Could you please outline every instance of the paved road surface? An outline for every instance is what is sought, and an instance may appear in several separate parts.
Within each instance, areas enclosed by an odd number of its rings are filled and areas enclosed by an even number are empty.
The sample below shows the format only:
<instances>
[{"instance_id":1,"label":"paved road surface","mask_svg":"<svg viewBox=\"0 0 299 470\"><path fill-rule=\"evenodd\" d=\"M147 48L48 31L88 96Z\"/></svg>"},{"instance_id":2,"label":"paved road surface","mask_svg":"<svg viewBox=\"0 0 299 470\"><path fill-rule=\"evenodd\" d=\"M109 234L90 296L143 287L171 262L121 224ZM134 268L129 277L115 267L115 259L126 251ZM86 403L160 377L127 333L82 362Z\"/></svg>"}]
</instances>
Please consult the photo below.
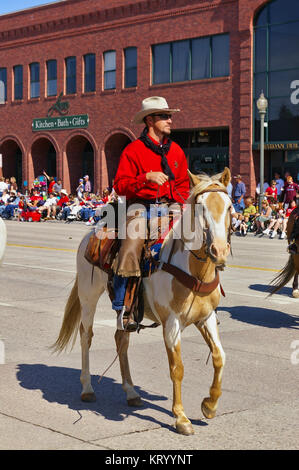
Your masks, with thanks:
<instances>
[{"instance_id":1,"label":"paved road surface","mask_svg":"<svg viewBox=\"0 0 299 470\"><path fill-rule=\"evenodd\" d=\"M213 373L211 359L207 365L208 349L196 328L190 327L184 332L182 345L185 374L183 385L183 401L186 413L193 423L195 434L188 437L177 435L172 414L172 386L169 376L167 358L159 328L132 335L129 354L133 379L145 403L142 409L128 409L122 388L120 373L117 361L109 370L98 385L98 379L115 357L114 334L115 316L107 296L101 300L97 308L91 352L91 368L97 403L85 404L80 401L80 348L78 340L70 354L52 355L49 346L55 341L60 328L64 306L75 276L75 252L81 237L89 229L82 223L65 224L54 221L43 223L21 223L7 221L8 243L3 267L0 272L0 345L6 349L0 365L0 449L95 449L102 450L121 449L182 450L221 449L298 449L299 398L298 393L299 359L299 301L290 297L291 290L288 285L278 294L268 300L266 289L271 279L287 260L286 241L262 239L250 235L245 239L233 236L233 255L221 277L226 296L222 298L219 310L221 340L227 356L227 361L223 378L223 391L217 415L211 422L203 417L200 406L210 387Z\"/></svg>"}]
</instances>

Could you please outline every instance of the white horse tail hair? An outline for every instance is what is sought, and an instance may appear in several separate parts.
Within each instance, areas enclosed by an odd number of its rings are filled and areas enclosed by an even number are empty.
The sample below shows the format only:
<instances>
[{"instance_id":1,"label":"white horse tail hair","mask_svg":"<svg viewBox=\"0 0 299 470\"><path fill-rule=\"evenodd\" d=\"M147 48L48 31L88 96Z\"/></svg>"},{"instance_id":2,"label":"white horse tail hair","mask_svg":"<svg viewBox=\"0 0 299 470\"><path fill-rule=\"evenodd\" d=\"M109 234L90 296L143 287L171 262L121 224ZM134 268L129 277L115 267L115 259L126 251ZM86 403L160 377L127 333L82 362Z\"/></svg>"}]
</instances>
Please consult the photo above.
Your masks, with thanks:
<instances>
[{"instance_id":1,"label":"white horse tail hair","mask_svg":"<svg viewBox=\"0 0 299 470\"><path fill-rule=\"evenodd\" d=\"M295 274L296 271L293 257L291 254L288 261L282 270L280 270L278 274L271 282L273 286L270 291L270 296L277 292L283 287L292 279Z\"/></svg>"},{"instance_id":2,"label":"white horse tail hair","mask_svg":"<svg viewBox=\"0 0 299 470\"><path fill-rule=\"evenodd\" d=\"M58 338L52 347L53 352L61 352L66 349L71 339L73 338L72 343L72 349L74 345L78 334L81 315L81 307L80 300L78 294L78 276L76 276L76 279L70 294L65 308L63 321Z\"/></svg>"}]
</instances>

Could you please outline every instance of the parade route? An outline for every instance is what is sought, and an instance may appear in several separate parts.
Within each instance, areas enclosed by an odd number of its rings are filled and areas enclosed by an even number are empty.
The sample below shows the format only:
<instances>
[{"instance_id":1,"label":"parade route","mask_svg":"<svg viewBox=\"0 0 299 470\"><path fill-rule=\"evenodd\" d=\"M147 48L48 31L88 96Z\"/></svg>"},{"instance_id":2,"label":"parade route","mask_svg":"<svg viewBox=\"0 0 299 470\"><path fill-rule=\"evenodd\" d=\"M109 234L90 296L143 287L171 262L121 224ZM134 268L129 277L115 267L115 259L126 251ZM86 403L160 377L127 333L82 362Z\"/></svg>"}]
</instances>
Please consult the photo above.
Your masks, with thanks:
<instances>
[{"instance_id":1,"label":"parade route","mask_svg":"<svg viewBox=\"0 0 299 470\"><path fill-rule=\"evenodd\" d=\"M195 435L186 437L176 434L172 412L172 385L169 374L167 357L160 328L131 335L129 354L132 377L144 403L143 408L128 408L122 387L118 362L113 363L116 353L114 340L115 318L107 295L103 296L97 307L90 357L92 382L97 398L96 403L84 403L80 401L81 350L78 338L72 351L58 355L52 354L50 347L56 340L61 324L65 304L76 275L76 250L81 238L90 228L81 223L65 224L57 221L41 223L22 223L7 221L8 240L4 262L0 270L0 340L4 350L0 364L0 449L53 450L131 450L141 449L154 450L187 450L220 449L232 450L243 449L299 449L298 436L299 403L298 392L299 364L299 299L291 298L291 283L271 298L267 298L269 282L287 261L286 240L253 237L250 233L245 239L232 235L233 256L229 257L226 269L220 276L226 296L222 297L218 312L220 337L226 356L222 395L216 417L212 420L205 419L200 408L202 399L207 396L213 375L213 368L208 349L197 329L191 326L184 331L182 337L182 354L185 371L182 391L185 410L194 427ZM98 383L100 377L111 364L109 369Z\"/></svg>"}]
</instances>

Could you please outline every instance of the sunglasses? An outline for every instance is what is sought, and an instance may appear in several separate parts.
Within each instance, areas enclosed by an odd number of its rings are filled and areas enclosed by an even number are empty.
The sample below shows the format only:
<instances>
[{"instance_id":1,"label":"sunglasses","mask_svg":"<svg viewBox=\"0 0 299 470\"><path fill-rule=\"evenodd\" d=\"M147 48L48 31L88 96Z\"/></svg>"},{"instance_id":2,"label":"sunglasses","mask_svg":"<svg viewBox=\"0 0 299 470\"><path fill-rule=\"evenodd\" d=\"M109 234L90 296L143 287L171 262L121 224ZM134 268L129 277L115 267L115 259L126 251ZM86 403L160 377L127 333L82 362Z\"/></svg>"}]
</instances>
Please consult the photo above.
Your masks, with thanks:
<instances>
[{"instance_id":1,"label":"sunglasses","mask_svg":"<svg viewBox=\"0 0 299 470\"><path fill-rule=\"evenodd\" d=\"M152 114L150 115L154 117L158 117L162 120L167 120L172 119L172 115L170 114L162 113L164 114Z\"/></svg>"}]
</instances>

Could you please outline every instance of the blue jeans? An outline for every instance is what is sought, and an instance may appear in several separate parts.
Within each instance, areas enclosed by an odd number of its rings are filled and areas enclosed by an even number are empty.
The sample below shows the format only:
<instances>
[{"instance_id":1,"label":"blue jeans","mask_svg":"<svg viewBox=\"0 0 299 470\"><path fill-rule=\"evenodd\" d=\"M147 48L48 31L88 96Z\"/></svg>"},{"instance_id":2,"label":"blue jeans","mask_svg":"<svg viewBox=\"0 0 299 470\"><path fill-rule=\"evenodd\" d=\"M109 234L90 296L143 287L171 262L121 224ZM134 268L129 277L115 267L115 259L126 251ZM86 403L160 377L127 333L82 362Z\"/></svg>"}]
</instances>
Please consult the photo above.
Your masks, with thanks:
<instances>
[{"instance_id":1,"label":"blue jeans","mask_svg":"<svg viewBox=\"0 0 299 470\"><path fill-rule=\"evenodd\" d=\"M88 221L90 217L93 217L95 213L95 209L94 209L87 207L82 207L81 211L80 212L81 217L83 221Z\"/></svg>"},{"instance_id":2,"label":"blue jeans","mask_svg":"<svg viewBox=\"0 0 299 470\"><path fill-rule=\"evenodd\" d=\"M9 218L13 217L14 213L14 209L19 207L17 206L19 205L10 204L6 206L3 212L2 213L2 217L5 218L9 219Z\"/></svg>"},{"instance_id":3,"label":"blue jeans","mask_svg":"<svg viewBox=\"0 0 299 470\"><path fill-rule=\"evenodd\" d=\"M242 214L244 207L245 209L245 206L243 198L242 197L241 203L238 203L238 201L239 197L235 197L234 200L233 204L235 211L240 213L241 212Z\"/></svg>"},{"instance_id":4,"label":"blue jeans","mask_svg":"<svg viewBox=\"0 0 299 470\"><path fill-rule=\"evenodd\" d=\"M124 299L126 291L128 280L129 278L116 275L114 275L113 281L113 285L115 296L115 297L112 303L112 309L117 310L121 310L124 305Z\"/></svg>"}]
</instances>

